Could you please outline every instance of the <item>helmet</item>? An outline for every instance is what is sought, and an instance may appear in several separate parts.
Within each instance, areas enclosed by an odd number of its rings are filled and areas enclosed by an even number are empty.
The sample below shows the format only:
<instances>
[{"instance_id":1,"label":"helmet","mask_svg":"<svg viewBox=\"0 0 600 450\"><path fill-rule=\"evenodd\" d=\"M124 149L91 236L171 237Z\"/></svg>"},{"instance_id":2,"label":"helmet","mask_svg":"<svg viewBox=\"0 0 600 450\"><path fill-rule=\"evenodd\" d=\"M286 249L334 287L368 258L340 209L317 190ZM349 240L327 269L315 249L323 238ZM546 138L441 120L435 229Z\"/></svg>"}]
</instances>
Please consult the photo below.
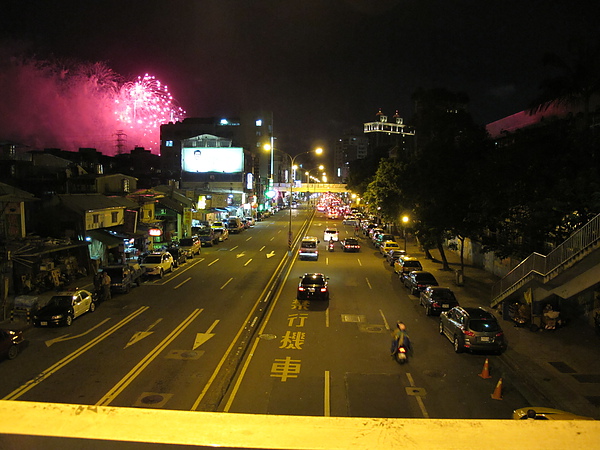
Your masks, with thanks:
<instances>
[{"instance_id":1,"label":"helmet","mask_svg":"<svg viewBox=\"0 0 600 450\"><path fill-rule=\"evenodd\" d=\"M403 322L399 321L397 322L397 326L400 330L405 331L406 331L406 326Z\"/></svg>"}]
</instances>

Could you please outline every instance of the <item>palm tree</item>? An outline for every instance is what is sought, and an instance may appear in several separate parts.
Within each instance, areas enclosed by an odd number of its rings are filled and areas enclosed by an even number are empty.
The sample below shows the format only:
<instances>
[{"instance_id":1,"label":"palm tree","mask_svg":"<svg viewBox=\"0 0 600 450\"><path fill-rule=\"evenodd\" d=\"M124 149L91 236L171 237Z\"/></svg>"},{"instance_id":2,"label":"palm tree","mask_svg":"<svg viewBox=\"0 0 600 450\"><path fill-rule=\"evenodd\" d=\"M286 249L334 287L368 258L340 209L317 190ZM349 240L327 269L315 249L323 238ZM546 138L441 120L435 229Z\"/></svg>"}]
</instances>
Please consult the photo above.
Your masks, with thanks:
<instances>
[{"instance_id":1,"label":"palm tree","mask_svg":"<svg viewBox=\"0 0 600 450\"><path fill-rule=\"evenodd\" d=\"M590 122L589 114L591 97L596 93L600 92L600 43L585 43L572 40L569 45L569 58L565 59L554 53L546 53L542 61L544 65L558 69L561 73L556 76L543 81L540 85L542 92L531 104L530 111L535 112L544 111L553 106L570 106L579 105L583 106L585 130L589 128Z\"/></svg>"}]
</instances>

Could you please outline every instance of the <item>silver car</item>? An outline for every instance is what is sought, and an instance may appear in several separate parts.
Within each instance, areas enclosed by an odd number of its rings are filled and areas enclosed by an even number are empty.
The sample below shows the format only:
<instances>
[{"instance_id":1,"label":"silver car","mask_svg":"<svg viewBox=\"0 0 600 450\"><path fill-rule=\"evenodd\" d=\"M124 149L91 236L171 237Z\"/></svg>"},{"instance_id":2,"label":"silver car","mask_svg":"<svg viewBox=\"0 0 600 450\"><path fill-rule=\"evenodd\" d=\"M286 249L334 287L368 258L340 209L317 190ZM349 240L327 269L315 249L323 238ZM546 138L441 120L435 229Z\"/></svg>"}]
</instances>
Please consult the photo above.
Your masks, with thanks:
<instances>
[{"instance_id":1,"label":"silver car","mask_svg":"<svg viewBox=\"0 0 600 450\"><path fill-rule=\"evenodd\" d=\"M445 335L453 344L456 353L460 353L466 350L473 350L490 351L500 354L506 347L503 330L494 315L480 307L474 308L456 306L448 311L442 312L440 315L439 330L440 334Z\"/></svg>"}]
</instances>

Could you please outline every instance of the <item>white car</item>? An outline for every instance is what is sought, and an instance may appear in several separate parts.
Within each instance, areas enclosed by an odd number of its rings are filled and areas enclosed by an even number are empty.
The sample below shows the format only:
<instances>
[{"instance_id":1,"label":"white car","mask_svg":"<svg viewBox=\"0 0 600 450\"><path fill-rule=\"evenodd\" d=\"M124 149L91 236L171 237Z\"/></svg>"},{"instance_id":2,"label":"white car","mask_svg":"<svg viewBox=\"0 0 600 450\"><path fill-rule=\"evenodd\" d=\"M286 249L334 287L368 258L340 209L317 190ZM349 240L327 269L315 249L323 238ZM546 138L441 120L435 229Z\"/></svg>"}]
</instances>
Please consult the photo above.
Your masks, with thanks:
<instances>
[{"instance_id":1,"label":"white car","mask_svg":"<svg viewBox=\"0 0 600 450\"><path fill-rule=\"evenodd\" d=\"M327 228L324 233L324 241L335 241L335 242L339 241L339 231L335 228Z\"/></svg>"},{"instance_id":2,"label":"white car","mask_svg":"<svg viewBox=\"0 0 600 450\"><path fill-rule=\"evenodd\" d=\"M146 275L153 276L157 276L162 278L166 272L173 272L174 262L172 255L168 252L164 252L162 253L154 253L150 254L143 258L140 265L146 269Z\"/></svg>"}]
</instances>

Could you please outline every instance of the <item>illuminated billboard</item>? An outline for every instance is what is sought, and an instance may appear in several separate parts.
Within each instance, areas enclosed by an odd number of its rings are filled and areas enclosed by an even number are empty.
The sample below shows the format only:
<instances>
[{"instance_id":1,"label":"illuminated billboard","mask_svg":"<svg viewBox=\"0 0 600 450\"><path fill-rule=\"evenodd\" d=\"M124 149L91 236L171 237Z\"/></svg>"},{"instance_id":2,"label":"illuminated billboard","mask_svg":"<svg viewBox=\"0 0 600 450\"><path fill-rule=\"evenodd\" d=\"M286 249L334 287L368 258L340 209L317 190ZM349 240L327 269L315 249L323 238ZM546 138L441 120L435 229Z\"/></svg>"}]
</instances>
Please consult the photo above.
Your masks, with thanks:
<instances>
[{"instance_id":1,"label":"illuminated billboard","mask_svg":"<svg viewBox=\"0 0 600 450\"><path fill-rule=\"evenodd\" d=\"M184 147L182 150L182 171L192 173L238 173L243 172L243 149L236 147L194 147L188 148Z\"/></svg>"}]
</instances>

